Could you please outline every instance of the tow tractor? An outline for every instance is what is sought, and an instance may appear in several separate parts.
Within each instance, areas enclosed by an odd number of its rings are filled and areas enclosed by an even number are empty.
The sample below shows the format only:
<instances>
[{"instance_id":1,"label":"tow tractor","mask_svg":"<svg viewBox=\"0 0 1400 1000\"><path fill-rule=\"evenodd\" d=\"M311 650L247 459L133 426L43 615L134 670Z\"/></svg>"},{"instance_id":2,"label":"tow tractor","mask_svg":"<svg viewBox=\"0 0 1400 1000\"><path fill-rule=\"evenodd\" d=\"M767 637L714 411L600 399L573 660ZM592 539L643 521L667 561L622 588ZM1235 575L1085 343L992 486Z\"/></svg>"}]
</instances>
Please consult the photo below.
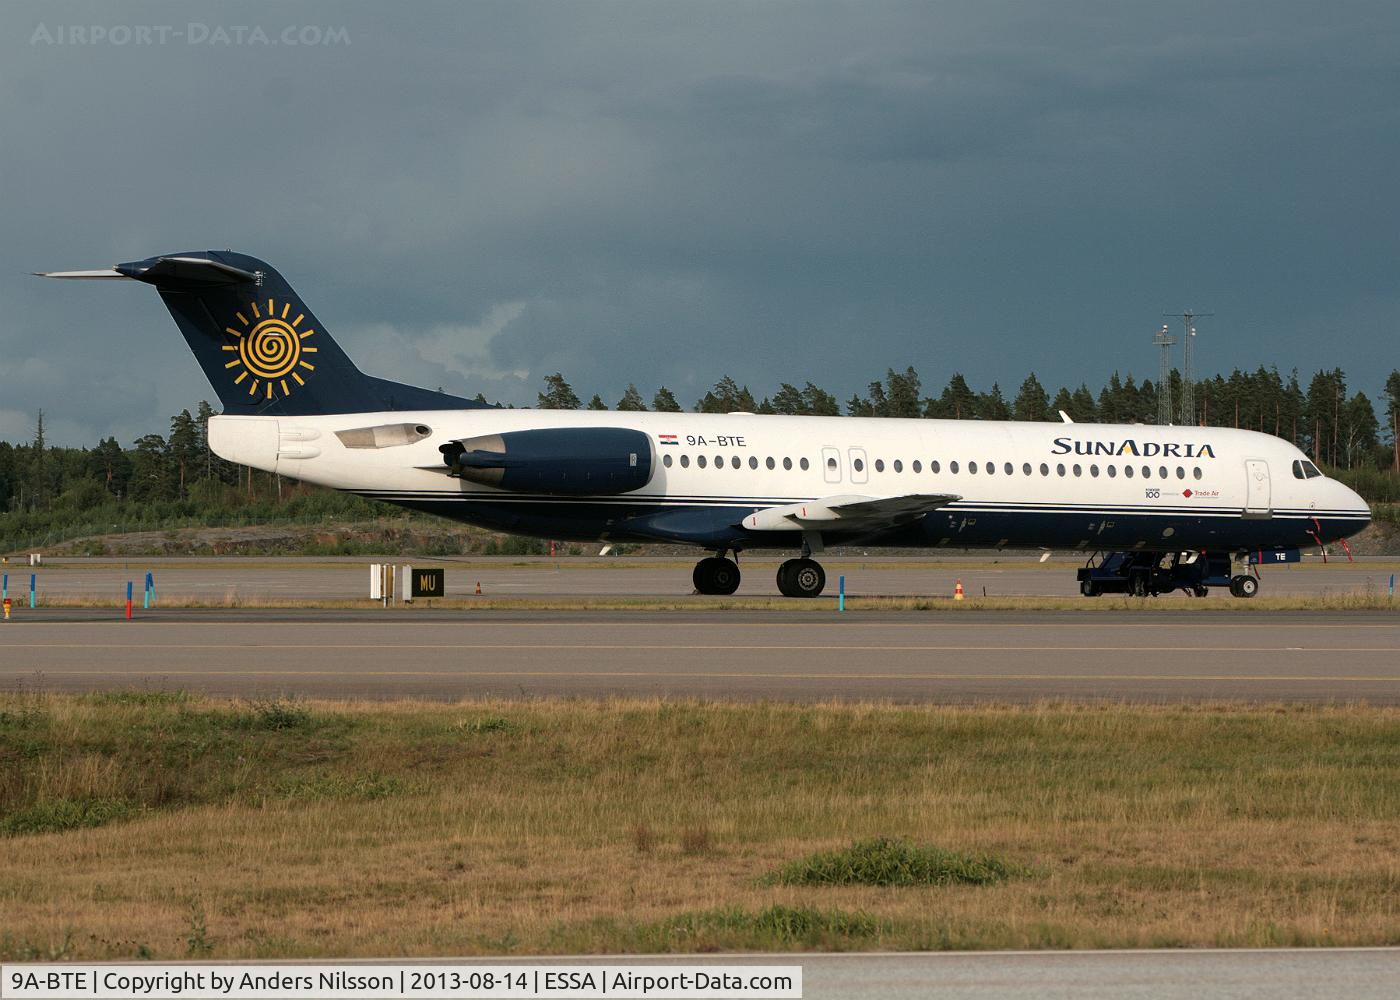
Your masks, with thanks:
<instances>
[{"instance_id":1,"label":"tow tractor","mask_svg":"<svg viewBox=\"0 0 1400 1000\"><path fill-rule=\"evenodd\" d=\"M1252 599L1259 591L1260 579L1257 566L1262 563L1275 564L1300 562L1300 552L1296 549L1277 549L1234 554L1223 552L1160 552L1138 551L1095 552L1077 572L1081 593L1088 598L1108 593L1121 593L1139 597L1154 596L1178 590L1203 598L1212 587L1226 587L1233 596Z\"/></svg>"}]
</instances>

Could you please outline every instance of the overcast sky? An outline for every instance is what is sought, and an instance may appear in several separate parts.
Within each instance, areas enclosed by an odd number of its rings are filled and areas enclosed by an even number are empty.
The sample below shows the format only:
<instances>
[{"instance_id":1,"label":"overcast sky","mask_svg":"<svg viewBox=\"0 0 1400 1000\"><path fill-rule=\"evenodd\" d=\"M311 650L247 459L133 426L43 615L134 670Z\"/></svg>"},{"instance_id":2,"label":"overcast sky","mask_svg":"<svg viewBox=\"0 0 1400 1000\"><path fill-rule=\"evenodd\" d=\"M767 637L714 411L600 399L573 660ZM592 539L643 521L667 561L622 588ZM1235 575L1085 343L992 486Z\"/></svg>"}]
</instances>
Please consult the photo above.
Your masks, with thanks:
<instances>
[{"instance_id":1,"label":"overcast sky","mask_svg":"<svg viewBox=\"0 0 1400 1000\"><path fill-rule=\"evenodd\" d=\"M1372 396L1395 366L1400 299L1400 7L1393 3L713 3L510 3L2 4L0 16L0 439L27 439L40 406L58 443L88 444L110 433L126 444L212 392L153 290L134 284L40 282L28 271L99 266L179 250L229 247L265 258L287 277L362 368L378 375L519 404L533 402L543 375L560 369L584 397L599 391L611 405L631 381L648 397L663 382L688 406L726 372L763 395L782 381L812 380L845 398L889 367L915 366L932 392L954 371L1011 393L1031 368L1049 385L1103 382L1112 370L1156 377L1151 337L1165 310L1214 310L1198 327L1198 369L1343 367ZM255 25L271 45L238 36Z\"/></svg>"}]
</instances>

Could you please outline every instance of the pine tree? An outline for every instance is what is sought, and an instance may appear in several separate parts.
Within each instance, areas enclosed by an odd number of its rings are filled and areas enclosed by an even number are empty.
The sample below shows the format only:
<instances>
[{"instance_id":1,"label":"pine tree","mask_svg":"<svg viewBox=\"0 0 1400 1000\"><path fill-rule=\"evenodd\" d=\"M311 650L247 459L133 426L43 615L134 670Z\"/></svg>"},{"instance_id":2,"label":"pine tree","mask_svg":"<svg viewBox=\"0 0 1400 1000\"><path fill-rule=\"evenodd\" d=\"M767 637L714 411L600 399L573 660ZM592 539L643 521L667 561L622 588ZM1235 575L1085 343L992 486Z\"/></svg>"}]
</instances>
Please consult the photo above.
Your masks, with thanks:
<instances>
[{"instance_id":1,"label":"pine tree","mask_svg":"<svg viewBox=\"0 0 1400 1000\"><path fill-rule=\"evenodd\" d=\"M603 411L607 410L607 406L602 399L600 395L594 394L591 398L586 408L593 411Z\"/></svg>"},{"instance_id":2,"label":"pine tree","mask_svg":"<svg viewBox=\"0 0 1400 1000\"><path fill-rule=\"evenodd\" d=\"M545 378L546 391L538 394L538 407L542 409L580 409L581 402L571 386L563 377L561 373L557 372Z\"/></svg>"},{"instance_id":3,"label":"pine tree","mask_svg":"<svg viewBox=\"0 0 1400 1000\"><path fill-rule=\"evenodd\" d=\"M925 415L950 419L971 419L976 416L977 396L969 386L961 373L955 373L943 390L938 401L928 400L925 405Z\"/></svg>"},{"instance_id":4,"label":"pine tree","mask_svg":"<svg viewBox=\"0 0 1400 1000\"><path fill-rule=\"evenodd\" d=\"M726 375L696 404L696 411L704 413L754 412L757 404L747 386L739 387L732 377Z\"/></svg>"},{"instance_id":5,"label":"pine tree","mask_svg":"<svg viewBox=\"0 0 1400 1000\"><path fill-rule=\"evenodd\" d=\"M681 412L681 408L672 391L663 385L655 393L652 403L652 410L659 412Z\"/></svg>"},{"instance_id":6,"label":"pine tree","mask_svg":"<svg viewBox=\"0 0 1400 1000\"><path fill-rule=\"evenodd\" d=\"M1387 430L1392 450L1391 466L1395 472L1400 473L1400 370L1393 370L1385 382Z\"/></svg>"},{"instance_id":7,"label":"pine tree","mask_svg":"<svg viewBox=\"0 0 1400 1000\"><path fill-rule=\"evenodd\" d=\"M1050 419L1050 401L1046 391L1033 372L1022 383L1012 405L1012 416L1019 421L1046 421Z\"/></svg>"},{"instance_id":8,"label":"pine tree","mask_svg":"<svg viewBox=\"0 0 1400 1000\"><path fill-rule=\"evenodd\" d=\"M1003 421L1012 419L1010 408L998 384L994 382L990 391L979 395L977 401L977 419Z\"/></svg>"},{"instance_id":9,"label":"pine tree","mask_svg":"<svg viewBox=\"0 0 1400 1000\"><path fill-rule=\"evenodd\" d=\"M619 411L628 412L646 411L646 406L635 385L629 383L622 397L615 408Z\"/></svg>"},{"instance_id":10,"label":"pine tree","mask_svg":"<svg viewBox=\"0 0 1400 1000\"><path fill-rule=\"evenodd\" d=\"M836 397L815 385L811 381L807 381L802 391L803 402L809 415L824 416L838 416L841 411Z\"/></svg>"},{"instance_id":11,"label":"pine tree","mask_svg":"<svg viewBox=\"0 0 1400 1000\"><path fill-rule=\"evenodd\" d=\"M197 468L201 455L199 428L194 418L186 408L172 418L167 448L175 479L177 495L182 498L187 496L188 481L194 478L193 470Z\"/></svg>"}]
</instances>

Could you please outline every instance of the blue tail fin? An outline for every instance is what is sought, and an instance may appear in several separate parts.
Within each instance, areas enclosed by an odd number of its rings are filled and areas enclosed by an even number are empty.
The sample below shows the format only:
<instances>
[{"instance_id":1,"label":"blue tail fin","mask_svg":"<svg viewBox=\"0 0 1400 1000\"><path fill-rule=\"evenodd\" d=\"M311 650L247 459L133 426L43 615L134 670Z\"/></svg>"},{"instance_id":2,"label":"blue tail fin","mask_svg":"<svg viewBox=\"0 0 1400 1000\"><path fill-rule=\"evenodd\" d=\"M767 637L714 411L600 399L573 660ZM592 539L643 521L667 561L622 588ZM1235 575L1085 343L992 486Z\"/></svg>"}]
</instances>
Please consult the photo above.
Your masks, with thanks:
<instances>
[{"instance_id":1,"label":"blue tail fin","mask_svg":"<svg viewBox=\"0 0 1400 1000\"><path fill-rule=\"evenodd\" d=\"M202 251L167 255L115 266L116 274L155 285L228 414L289 416L367 411L474 408L484 403L364 375L352 362L278 271L257 258L228 251Z\"/></svg>"}]
</instances>

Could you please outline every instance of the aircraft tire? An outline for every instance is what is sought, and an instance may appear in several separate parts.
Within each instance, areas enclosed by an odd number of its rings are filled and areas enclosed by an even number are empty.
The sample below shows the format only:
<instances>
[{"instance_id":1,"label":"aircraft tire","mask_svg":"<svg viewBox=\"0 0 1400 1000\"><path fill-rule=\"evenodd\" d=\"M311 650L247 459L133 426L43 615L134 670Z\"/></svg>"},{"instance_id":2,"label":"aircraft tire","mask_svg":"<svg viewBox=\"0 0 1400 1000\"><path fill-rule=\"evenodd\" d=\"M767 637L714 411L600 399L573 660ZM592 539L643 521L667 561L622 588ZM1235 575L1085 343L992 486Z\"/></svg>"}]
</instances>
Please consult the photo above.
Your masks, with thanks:
<instances>
[{"instance_id":1,"label":"aircraft tire","mask_svg":"<svg viewBox=\"0 0 1400 1000\"><path fill-rule=\"evenodd\" d=\"M1247 575L1240 575L1233 578L1231 582L1231 592L1234 596L1247 599L1256 596L1259 590L1259 582L1255 577Z\"/></svg>"},{"instance_id":2,"label":"aircraft tire","mask_svg":"<svg viewBox=\"0 0 1400 1000\"><path fill-rule=\"evenodd\" d=\"M779 568L777 575L777 581L780 592L787 597L812 598L820 596L825 584L825 573L819 563L810 559L792 559L784 562Z\"/></svg>"},{"instance_id":3,"label":"aircraft tire","mask_svg":"<svg viewBox=\"0 0 1400 1000\"><path fill-rule=\"evenodd\" d=\"M709 557L699 561L693 572L693 581L695 588L700 594L725 596L735 593L740 585L741 575L738 565L730 559L717 557Z\"/></svg>"}]
</instances>

